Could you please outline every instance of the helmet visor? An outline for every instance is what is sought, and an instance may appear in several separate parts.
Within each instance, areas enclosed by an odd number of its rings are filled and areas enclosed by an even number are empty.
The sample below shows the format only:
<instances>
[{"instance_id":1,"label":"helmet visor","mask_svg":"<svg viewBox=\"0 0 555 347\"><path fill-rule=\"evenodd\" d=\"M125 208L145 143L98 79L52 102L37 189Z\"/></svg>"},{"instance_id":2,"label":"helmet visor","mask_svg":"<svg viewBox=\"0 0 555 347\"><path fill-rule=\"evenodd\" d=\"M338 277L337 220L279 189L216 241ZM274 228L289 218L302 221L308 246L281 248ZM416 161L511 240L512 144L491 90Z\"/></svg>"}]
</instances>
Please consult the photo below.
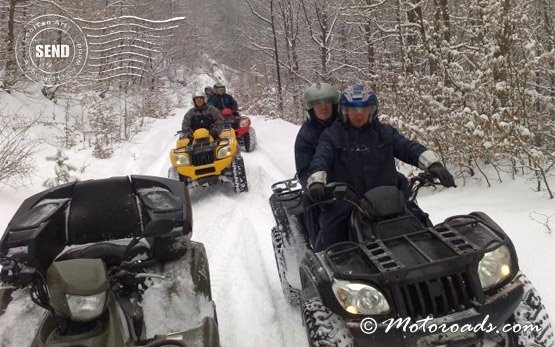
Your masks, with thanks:
<instances>
[{"instance_id":1,"label":"helmet visor","mask_svg":"<svg viewBox=\"0 0 555 347\"><path fill-rule=\"evenodd\" d=\"M344 108L344 112L347 114L352 113L365 113L370 115L374 114L376 110L376 106L374 105L370 105L372 106L348 106Z\"/></svg>"},{"instance_id":2,"label":"helmet visor","mask_svg":"<svg viewBox=\"0 0 555 347\"><path fill-rule=\"evenodd\" d=\"M309 109L312 108L317 105L328 104L332 104L337 103L337 98L335 97L328 97L330 98L318 99L320 100L315 100L309 103Z\"/></svg>"}]
</instances>

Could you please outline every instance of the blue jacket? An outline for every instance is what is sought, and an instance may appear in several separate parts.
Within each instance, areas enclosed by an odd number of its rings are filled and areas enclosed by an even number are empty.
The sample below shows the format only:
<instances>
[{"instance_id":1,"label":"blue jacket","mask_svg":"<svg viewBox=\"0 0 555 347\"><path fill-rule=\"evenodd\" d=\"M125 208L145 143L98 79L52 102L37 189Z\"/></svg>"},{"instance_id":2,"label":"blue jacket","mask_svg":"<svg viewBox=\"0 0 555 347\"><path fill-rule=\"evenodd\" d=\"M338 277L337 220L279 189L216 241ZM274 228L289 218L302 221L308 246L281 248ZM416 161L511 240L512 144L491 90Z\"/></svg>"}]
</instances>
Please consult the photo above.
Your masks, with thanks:
<instances>
[{"instance_id":1,"label":"blue jacket","mask_svg":"<svg viewBox=\"0 0 555 347\"><path fill-rule=\"evenodd\" d=\"M376 118L373 122L358 129L337 120L322 133L317 149L308 171L308 175L318 171L327 171L327 182L344 182L350 185L361 195L375 187L388 185L397 186L398 182L397 173L395 165L395 158L412 165L418 166L418 157L425 151L426 147L401 135L394 127L381 123Z\"/></svg>"},{"instance_id":2,"label":"blue jacket","mask_svg":"<svg viewBox=\"0 0 555 347\"><path fill-rule=\"evenodd\" d=\"M308 169L313 158L321 135L326 128L333 124L333 120L337 117L336 110L337 108L334 104L333 108L334 112L329 122L324 123L316 118L312 110L309 113L311 118L305 122L300 129L297 135L294 148L295 154L295 160L297 176L303 188L306 189L306 182L309 175Z\"/></svg>"}]
</instances>

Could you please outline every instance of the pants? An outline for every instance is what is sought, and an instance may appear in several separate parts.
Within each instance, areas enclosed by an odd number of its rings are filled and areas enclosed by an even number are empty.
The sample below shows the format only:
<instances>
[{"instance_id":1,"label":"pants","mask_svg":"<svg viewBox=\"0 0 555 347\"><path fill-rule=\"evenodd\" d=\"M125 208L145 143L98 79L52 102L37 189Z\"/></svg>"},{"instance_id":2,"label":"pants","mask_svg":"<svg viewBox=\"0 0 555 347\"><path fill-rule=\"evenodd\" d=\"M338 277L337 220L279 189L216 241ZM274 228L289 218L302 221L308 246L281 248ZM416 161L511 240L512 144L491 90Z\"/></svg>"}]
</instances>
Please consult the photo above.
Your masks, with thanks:
<instances>
[{"instance_id":1,"label":"pants","mask_svg":"<svg viewBox=\"0 0 555 347\"><path fill-rule=\"evenodd\" d=\"M350 218L352 210L352 206L345 202L337 201L322 208L318 218L319 230L317 233L309 232L309 236L315 252L319 252L336 243L349 240L348 231ZM410 194L408 187L408 179L402 174L397 171L397 186L404 194L406 200ZM422 218L421 216L417 216L418 218Z\"/></svg>"},{"instance_id":2,"label":"pants","mask_svg":"<svg viewBox=\"0 0 555 347\"><path fill-rule=\"evenodd\" d=\"M322 251L333 244L344 241L348 241L348 224L352 209L351 205L345 202L338 201L322 208L319 219L320 230L316 236L316 240L314 244L314 251L317 252Z\"/></svg>"}]
</instances>

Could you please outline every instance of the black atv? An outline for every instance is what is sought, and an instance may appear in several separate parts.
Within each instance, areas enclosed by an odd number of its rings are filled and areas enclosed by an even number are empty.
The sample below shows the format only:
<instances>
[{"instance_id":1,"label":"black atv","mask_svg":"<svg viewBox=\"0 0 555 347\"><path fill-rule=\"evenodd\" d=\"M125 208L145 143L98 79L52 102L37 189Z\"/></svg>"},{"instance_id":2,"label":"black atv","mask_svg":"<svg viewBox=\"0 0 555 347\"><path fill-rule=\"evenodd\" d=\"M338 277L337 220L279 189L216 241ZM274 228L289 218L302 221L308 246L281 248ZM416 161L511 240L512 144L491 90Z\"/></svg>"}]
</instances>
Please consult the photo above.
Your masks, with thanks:
<instances>
[{"instance_id":1,"label":"black atv","mask_svg":"<svg viewBox=\"0 0 555 347\"><path fill-rule=\"evenodd\" d=\"M15 300L25 300L23 293L29 293L32 301L46 310L37 332L28 339L33 347L45 346L130 347L193 346L220 347L214 303L211 298L208 264L204 245L190 240L192 232L192 214L188 191L179 182L163 178L144 176L130 176L70 183L44 191L25 200L10 222L0 242L0 316L10 309L9 305L22 305ZM186 290L189 295L188 317L179 317L195 323L185 327L182 321L170 322L172 330L166 331L159 327L162 315L173 309L183 310L170 300L162 301L162 295L178 295L184 283L191 285ZM143 297L154 290L152 301L145 302ZM156 332L149 332L147 322L154 326ZM20 343L26 339L16 335L15 340ZM206 315L193 316L201 311ZM196 305L204 305L196 311ZM179 298L180 305L186 300ZM152 281L159 281L159 287Z\"/></svg>"},{"instance_id":2,"label":"black atv","mask_svg":"<svg viewBox=\"0 0 555 347\"><path fill-rule=\"evenodd\" d=\"M555 341L549 317L536 290L519 270L515 248L506 233L485 213L477 212L451 217L434 226L415 202L420 188L434 185L433 178L427 172L410 179L410 197L405 199L404 194L395 187L377 187L360 197L346 184L332 183L325 187L331 201L344 200L353 206L349 228L349 241L337 243L318 253L313 253L309 235L317 234L319 204L312 204L303 193L297 179L275 182L270 202L277 224L272 230L272 239L278 271L284 295L291 304L300 304L310 346L553 346ZM506 324L519 325L518 331L501 332L490 327L502 327ZM484 328L467 329L484 323Z\"/></svg>"}]
</instances>

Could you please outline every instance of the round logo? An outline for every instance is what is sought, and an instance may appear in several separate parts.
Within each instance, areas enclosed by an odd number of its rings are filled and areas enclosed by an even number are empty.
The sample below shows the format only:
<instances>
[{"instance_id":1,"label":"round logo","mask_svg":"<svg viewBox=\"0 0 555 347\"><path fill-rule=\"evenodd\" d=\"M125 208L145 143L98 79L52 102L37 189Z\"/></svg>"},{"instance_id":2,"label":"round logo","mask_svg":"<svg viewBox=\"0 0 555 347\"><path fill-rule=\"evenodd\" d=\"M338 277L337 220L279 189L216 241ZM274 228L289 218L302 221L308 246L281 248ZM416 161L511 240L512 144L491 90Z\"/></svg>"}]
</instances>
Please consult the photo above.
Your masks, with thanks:
<instances>
[{"instance_id":1,"label":"round logo","mask_svg":"<svg viewBox=\"0 0 555 347\"><path fill-rule=\"evenodd\" d=\"M88 55L88 49L86 37L81 29L75 22L68 18L60 15L49 14L37 17L27 23L19 35L16 42L16 58L18 66L29 79L47 86L55 86L64 84L75 78L84 68Z\"/></svg>"}]
</instances>

